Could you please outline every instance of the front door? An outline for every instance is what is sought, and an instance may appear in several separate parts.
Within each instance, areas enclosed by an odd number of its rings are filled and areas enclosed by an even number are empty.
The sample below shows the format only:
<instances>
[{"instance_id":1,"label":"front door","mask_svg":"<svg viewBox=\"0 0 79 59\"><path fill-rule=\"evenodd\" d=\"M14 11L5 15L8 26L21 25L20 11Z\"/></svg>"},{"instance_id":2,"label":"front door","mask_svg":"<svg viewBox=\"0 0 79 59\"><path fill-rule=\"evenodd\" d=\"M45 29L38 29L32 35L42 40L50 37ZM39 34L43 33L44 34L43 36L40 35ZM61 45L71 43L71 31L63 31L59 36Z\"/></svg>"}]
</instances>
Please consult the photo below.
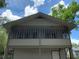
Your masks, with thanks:
<instances>
[{"instance_id":1,"label":"front door","mask_svg":"<svg viewBox=\"0 0 79 59\"><path fill-rule=\"evenodd\" d=\"M52 59L59 59L59 51L52 51Z\"/></svg>"}]
</instances>

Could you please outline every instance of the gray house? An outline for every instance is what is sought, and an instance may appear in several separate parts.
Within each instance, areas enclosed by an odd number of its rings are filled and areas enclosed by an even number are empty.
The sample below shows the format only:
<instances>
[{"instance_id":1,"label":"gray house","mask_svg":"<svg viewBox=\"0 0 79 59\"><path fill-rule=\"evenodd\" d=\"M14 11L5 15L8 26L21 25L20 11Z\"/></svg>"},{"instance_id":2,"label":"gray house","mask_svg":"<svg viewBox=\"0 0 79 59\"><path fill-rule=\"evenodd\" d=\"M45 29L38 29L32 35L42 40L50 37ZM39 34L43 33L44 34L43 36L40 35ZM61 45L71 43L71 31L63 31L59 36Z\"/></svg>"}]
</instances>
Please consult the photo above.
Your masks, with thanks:
<instances>
[{"instance_id":1,"label":"gray house","mask_svg":"<svg viewBox=\"0 0 79 59\"><path fill-rule=\"evenodd\" d=\"M75 26L74 24L68 23L61 21L58 19L54 17L49 16L45 14L39 12L39 13L26 17L23 18L18 20L7 23L3 25L7 30L8 34L8 41L7 46L5 50L5 54L4 59L6 59L9 51L12 50L12 58L15 59L67 59L67 51L69 51L70 59L73 59L72 47L70 38L69 34L70 36L70 30L72 30Z\"/></svg>"},{"instance_id":2,"label":"gray house","mask_svg":"<svg viewBox=\"0 0 79 59\"><path fill-rule=\"evenodd\" d=\"M75 48L73 48L73 52L74 58L75 58L79 57L79 47Z\"/></svg>"}]
</instances>

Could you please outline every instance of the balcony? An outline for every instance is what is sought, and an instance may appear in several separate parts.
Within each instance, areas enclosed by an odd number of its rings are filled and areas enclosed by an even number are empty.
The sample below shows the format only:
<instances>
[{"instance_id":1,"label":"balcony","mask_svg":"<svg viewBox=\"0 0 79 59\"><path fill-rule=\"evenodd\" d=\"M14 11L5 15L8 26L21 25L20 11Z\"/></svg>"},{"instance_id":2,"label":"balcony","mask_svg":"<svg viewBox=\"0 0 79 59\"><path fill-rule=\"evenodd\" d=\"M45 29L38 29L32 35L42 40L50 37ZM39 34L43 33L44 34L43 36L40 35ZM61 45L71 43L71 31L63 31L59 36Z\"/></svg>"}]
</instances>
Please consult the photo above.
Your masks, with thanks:
<instances>
[{"instance_id":1,"label":"balcony","mask_svg":"<svg viewBox=\"0 0 79 59\"><path fill-rule=\"evenodd\" d=\"M40 47L38 46L43 47L55 47L53 48L58 47L60 48L61 47L67 47L71 46L71 41L68 39L63 40L65 39L11 39L9 42L9 46L12 47Z\"/></svg>"},{"instance_id":2,"label":"balcony","mask_svg":"<svg viewBox=\"0 0 79 59\"><path fill-rule=\"evenodd\" d=\"M61 47L65 46L63 47L67 46L71 46L71 42L70 42L68 33L63 29L58 29L60 28L56 29L58 28L46 27L26 27L20 28L22 27L15 27L17 28L12 28L11 32L9 33L9 37L10 41L9 42L9 46L13 47L11 46L22 47L24 46L29 47L39 47L37 46L45 47L49 47L47 46L52 47Z\"/></svg>"},{"instance_id":3,"label":"balcony","mask_svg":"<svg viewBox=\"0 0 79 59\"><path fill-rule=\"evenodd\" d=\"M28 28L23 28L25 29L21 28L16 28L18 29L14 28L13 28L9 34L9 39L69 39L69 35L67 31L66 33L66 30L62 29L58 29L46 28L43 27L39 28L40 27L33 28L35 27L31 28L32 27Z\"/></svg>"}]
</instances>

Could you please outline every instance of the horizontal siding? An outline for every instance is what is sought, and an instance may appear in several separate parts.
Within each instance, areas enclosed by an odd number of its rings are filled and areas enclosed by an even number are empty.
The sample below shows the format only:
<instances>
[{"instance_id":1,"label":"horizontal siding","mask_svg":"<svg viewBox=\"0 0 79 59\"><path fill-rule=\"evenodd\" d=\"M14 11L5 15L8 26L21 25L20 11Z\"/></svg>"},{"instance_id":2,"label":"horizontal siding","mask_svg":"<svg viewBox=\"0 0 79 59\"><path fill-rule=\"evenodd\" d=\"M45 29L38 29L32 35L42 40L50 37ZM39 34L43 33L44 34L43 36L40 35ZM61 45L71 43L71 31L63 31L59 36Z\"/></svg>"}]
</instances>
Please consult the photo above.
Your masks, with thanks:
<instances>
[{"instance_id":1,"label":"horizontal siding","mask_svg":"<svg viewBox=\"0 0 79 59\"><path fill-rule=\"evenodd\" d=\"M27 46L31 47L32 45L32 47L37 46L35 47L39 46L37 47L42 46L44 46L49 47L47 46L56 47L62 46L60 47L67 46L71 46L71 41L67 39L13 39L9 41L9 46L11 46L12 48L12 46L16 47L20 47L24 46L29 47Z\"/></svg>"}]
</instances>

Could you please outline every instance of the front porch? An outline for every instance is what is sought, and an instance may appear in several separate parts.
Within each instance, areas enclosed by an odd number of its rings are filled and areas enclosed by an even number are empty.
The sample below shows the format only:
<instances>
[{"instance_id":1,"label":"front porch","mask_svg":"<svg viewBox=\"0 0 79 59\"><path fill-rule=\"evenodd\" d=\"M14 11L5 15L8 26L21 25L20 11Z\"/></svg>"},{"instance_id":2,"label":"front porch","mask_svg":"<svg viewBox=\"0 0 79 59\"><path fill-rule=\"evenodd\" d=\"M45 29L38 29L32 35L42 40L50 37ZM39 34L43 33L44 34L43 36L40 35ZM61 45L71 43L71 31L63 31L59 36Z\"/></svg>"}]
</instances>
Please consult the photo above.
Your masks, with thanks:
<instances>
[{"instance_id":1,"label":"front porch","mask_svg":"<svg viewBox=\"0 0 79 59\"><path fill-rule=\"evenodd\" d=\"M14 48L11 56L12 59L72 59L73 55L72 57L71 49L69 48L43 48L39 47L41 48Z\"/></svg>"}]
</instances>

